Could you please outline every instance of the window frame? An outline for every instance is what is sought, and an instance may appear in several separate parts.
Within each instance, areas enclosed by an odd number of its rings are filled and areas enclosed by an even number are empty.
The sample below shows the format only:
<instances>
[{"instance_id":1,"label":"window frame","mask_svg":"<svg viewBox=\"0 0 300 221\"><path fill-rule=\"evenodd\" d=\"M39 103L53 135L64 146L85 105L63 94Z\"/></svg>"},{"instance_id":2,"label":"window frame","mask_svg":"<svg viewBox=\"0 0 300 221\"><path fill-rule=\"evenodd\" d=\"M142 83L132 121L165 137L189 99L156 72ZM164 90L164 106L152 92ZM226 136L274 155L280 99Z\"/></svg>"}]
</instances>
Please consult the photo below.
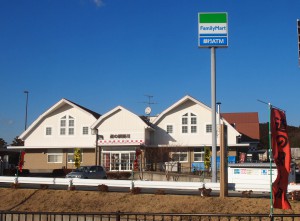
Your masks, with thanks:
<instances>
[{"instance_id":1,"label":"window frame","mask_svg":"<svg viewBox=\"0 0 300 221\"><path fill-rule=\"evenodd\" d=\"M89 135L89 127L87 126L82 126L82 134L80 134L84 136ZM86 133L85 134L85 132L86 132Z\"/></svg>"},{"instance_id":2,"label":"window frame","mask_svg":"<svg viewBox=\"0 0 300 221\"><path fill-rule=\"evenodd\" d=\"M188 162L189 156L189 152L187 151L180 151L176 152L171 152L171 158L174 159L173 155L179 155L178 160L174 160L175 162L186 163ZM183 155L186 155L186 159L185 160L181 160L181 156Z\"/></svg>"},{"instance_id":3,"label":"window frame","mask_svg":"<svg viewBox=\"0 0 300 221\"><path fill-rule=\"evenodd\" d=\"M45 129L45 136L47 136L48 137L53 135L53 129L52 131L53 127L51 126L46 126ZM48 129L50 129L50 134L48 134Z\"/></svg>"},{"instance_id":4,"label":"window frame","mask_svg":"<svg viewBox=\"0 0 300 221\"><path fill-rule=\"evenodd\" d=\"M136 158L136 152L133 150L123 151L107 150L103 150L102 153L102 163L106 171L132 171L132 170L134 167L134 161ZM127 161L124 165L124 161L122 164L122 160L124 160L124 156L126 155L128 156L125 157ZM140 159L138 159L139 163L140 165ZM114 158L116 156L119 158Z\"/></svg>"},{"instance_id":5,"label":"window frame","mask_svg":"<svg viewBox=\"0 0 300 221\"><path fill-rule=\"evenodd\" d=\"M75 130L76 121L75 117L72 116L67 114L67 115L62 116L59 120L59 135L62 136L74 136L76 131Z\"/></svg>"},{"instance_id":6,"label":"window frame","mask_svg":"<svg viewBox=\"0 0 300 221\"><path fill-rule=\"evenodd\" d=\"M174 132L174 125L172 124L167 124L166 127L166 132L169 134L173 134Z\"/></svg>"},{"instance_id":7,"label":"window frame","mask_svg":"<svg viewBox=\"0 0 300 221\"><path fill-rule=\"evenodd\" d=\"M186 113L181 115L181 134L198 134L198 122L197 118L198 118L197 114L196 114L192 112L188 112Z\"/></svg>"},{"instance_id":8,"label":"window frame","mask_svg":"<svg viewBox=\"0 0 300 221\"><path fill-rule=\"evenodd\" d=\"M197 126L195 125L191 125L191 134L193 134L197 133Z\"/></svg>"},{"instance_id":9,"label":"window frame","mask_svg":"<svg viewBox=\"0 0 300 221\"><path fill-rule=\"evenodd\" d=\"M63 153L61 152L48 152L47 155L47 163L49 164L54 163L55 164L59 163L63 163ZM61 157L61 161L50 162L49 160L49 156L57 156Z\"/></svg>"},{"instance_id":10,"label":"window frame","mask_svg":"<svg viewBox=\"0 0 300 221\"><path fill-rule=\"evenodd\" d=\"M193 154L194 152L193 162L204 162L205 158L205 153L204 148L194 148ZM194 159L196 158L195 155L197 154L201 154L202 156L203 161L202 159L202 161L196 160Z\"/></svg>"},{"instance_id":11,"label":"window frame","mask_svg":"<svg viewBox=\"0 0 300 221\"><path fill-rule=\"evenodd\" d=\"M206 134L211 134L212 132L212 124L206 124L205 126L205 130Z\"/></svg>"},{"instance_id":12,"label":"window frame","mask_svg":"<svg viewBox=\"0 0 300 221\"><path fill-rule=\"evenodd\" d=\"M74 153L75 149L71 149L67 151L67 157L66 157L68 165L69 164L74 164L75 163L74 158ZM80 149L81 157L81 164L83 161L83 151L84 150ZM69 156L72 156L72 161L69 161ZM73 150L71 153L70 150Z\"/></svg>"}]
</instances>

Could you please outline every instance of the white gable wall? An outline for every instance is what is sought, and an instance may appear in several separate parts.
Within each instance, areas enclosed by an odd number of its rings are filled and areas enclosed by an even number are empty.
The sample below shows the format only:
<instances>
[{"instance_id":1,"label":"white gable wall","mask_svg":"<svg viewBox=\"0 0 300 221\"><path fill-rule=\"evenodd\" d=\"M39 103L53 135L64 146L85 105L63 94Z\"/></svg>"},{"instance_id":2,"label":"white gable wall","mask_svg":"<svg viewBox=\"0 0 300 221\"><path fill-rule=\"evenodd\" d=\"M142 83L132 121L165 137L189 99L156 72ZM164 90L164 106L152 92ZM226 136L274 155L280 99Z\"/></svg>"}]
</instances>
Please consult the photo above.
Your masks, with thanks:
<instances>
[{"instance_id":1,"label":"white gable wall","mask_svg":"<svg viewBox=\"0 0 300 221\"><path fill-rule=\"evenodd\" d=\"M158 145L183 146L211 146L212 140L212 133L206 133L206 125L211 123L211 110L190 100L187 101L171 110L162 117L160 121L156 123L157 127L155 133L155 144ZM190 118L189 119L189 133L182 133L182 116L187 113L194 113L197 117L197 133L191 133L190 130L191 129ZM240 134L233 128L229 124L228 129L228 145L236 143L236 136ZM167 129L167 125L173 125L173 133L169 135L166 131ZM219 135L216 143L219 145Z\"/></svg>"},{"instance_id":2,"label":"white gable wall","mask_svg":"<svg viewBox=\"0 0 300 221\"><path fill-rule=\"evenodd\" d=\"M228 146L233 146L237 144L237 136L241 135L240 133L227 122L225 121L222 122L226 125L227 125L227 132Z\"/></svg>"},{"instance_id":3,"label":"white gable wall","mask_svg":"<svg viewBox=\"0 0 300 221\"><path fill-rule=\"evenodd\" d=\"M67 104L65 104L60 108L54 111L49 114L35 126L32 131L25 139L25 146L46 147L71 147L69 146L78 147L95 147L95 135L92 136L90 126L96 121L95 117L88 113L78 108L75 108ZM66 135L60 135L60 121L62 117L67 115L74 117L74 135L68 135L68 131L66 131ZM89 134L84 136L82 130L83 127L89 127ZM52 127L52 135L46 135L46 127Z\"/></svg>"},{"instance_id":4,"label":"white gable wall","mask_svg":"<svg viewBox=\"0 0 300 221\"><path fill-rule=\"evenodd\" d=\"M146 125L138 116L123 108L113 112L113 113L102 120L101 119L100 125L98 128L98 133L99 135L103 135L103 139L106 140L111 140L110 135L113 134L130 134L130 139L140 139L145 140L145 127Z\"/></svg>"}]
</instances>

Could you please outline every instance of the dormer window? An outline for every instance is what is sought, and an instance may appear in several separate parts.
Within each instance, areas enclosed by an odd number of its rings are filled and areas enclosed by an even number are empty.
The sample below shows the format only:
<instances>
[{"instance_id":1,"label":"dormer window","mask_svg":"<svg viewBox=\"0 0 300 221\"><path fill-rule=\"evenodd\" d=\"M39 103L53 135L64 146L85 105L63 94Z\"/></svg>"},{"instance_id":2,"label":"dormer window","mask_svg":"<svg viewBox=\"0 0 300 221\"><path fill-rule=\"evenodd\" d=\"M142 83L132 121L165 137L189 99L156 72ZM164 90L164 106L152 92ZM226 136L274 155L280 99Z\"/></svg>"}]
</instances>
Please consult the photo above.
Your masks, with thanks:
<instances>
[{"instance_id":1,"label":"dormer window","mask_svg":"<svg viewBox=\"0 0 300 221\"><path fill-rule=\"evenodd\" d=\"M71 116L65 115L67 116L62 117L60 120L60 135L74 135L75 127L74 129L75 123L75 121L73 117Z\"/></svg>"}]
</instances>

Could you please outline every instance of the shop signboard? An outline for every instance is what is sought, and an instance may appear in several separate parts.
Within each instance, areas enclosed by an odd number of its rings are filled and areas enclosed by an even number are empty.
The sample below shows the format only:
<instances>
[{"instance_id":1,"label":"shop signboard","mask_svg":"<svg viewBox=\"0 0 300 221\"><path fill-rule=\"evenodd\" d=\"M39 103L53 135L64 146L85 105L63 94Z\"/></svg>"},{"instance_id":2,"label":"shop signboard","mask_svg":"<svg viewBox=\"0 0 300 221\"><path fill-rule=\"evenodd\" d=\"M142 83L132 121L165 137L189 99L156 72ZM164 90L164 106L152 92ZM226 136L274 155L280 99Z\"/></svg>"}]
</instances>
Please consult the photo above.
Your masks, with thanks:
<instances>
[{"instance_id":1,"label":"shop signboard","mask_svg":"<svg viewBox=\"0 0 300 221\"><path fill-rule=\"evenodd\" d=\"M228 47L228 23L227 14L226 12L223 12L219 13L198 13L198 46L201 47Z\"/></svg>"}]
</instances>

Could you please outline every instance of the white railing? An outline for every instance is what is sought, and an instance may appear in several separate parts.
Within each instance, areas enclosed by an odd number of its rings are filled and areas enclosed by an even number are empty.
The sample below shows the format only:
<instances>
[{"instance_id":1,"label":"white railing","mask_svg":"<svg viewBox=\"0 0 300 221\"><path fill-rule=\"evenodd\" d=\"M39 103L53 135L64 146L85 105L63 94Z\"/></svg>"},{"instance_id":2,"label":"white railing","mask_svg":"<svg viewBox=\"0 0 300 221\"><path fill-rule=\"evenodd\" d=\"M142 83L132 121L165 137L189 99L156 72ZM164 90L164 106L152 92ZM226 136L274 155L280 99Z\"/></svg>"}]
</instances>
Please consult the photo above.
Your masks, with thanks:
<instances>
[{"instance_id":1,"label":"white railing","mask_svg":"<svg viewBox=\"0 0 300 221\"><path fill-rule=\"evenodd\" d=\"M59 185L64 185L69 187L73 185L76 186L98 186L103 184L109 187L113 187L128 188L132 189L133 187L159 189L196 190L203 187L218 191L220 190L220 183L196 182L185 182L163 181L159 181L129 180L119 180L97 179L81 179L59 178L52 178L30 177L0 176L0 183L22 184L36 184ZM251 190L254 192L270 192L270 185L266 183L265 184L241 183L228 183L228 189L232 191L242 191ZM288 185L288 192L291 192L295 190L300 190L300 185L298 184L296 185Z\"/></svg>"}]
</instances>

